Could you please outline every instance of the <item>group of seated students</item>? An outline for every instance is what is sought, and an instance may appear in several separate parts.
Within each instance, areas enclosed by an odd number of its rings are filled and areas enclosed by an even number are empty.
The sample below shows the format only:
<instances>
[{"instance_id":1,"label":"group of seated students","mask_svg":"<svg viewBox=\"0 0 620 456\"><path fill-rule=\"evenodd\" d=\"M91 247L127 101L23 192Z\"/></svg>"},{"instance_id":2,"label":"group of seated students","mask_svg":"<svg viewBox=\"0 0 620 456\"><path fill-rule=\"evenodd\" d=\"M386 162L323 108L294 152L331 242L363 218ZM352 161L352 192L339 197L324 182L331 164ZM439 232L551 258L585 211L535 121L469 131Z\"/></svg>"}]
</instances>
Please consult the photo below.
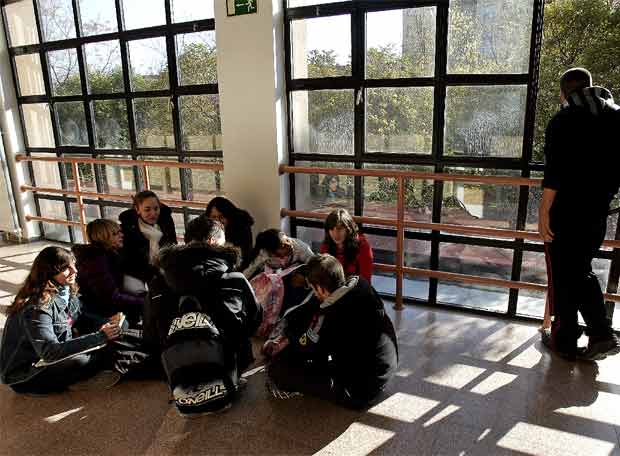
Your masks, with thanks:
<instances>
[{"instance_id":1,"label":"group of seated students","mask_svg":"<svg viewBox=\"0 0 620 456\"><path fill-rule=\"evenodd\" d=\"M251 336L264 337L263 353L267 361L268 388L275 398L308 393L355 407L367 406L378 396L397 368L398 351L394 327L371 283L373 251L347 210L338 209L329 214L325 223L325 238L317 255L307 244L272 228L258 234L253 248L251 215L223 197L213 198L204 213L187 224L183 246L178 244L171 210L150 190L135 194L133 207L119 214L119 223L97 218L86 226L89 244L72 246L73 253L61 247L47 247L38 254L24 283L9 309L0 349L0 373L2 381L18 393L42 394L63 391L94 375L107 375L110 386L121 378L115 363L127 326L140 331L142 350L154 359L160 376L165 374L180 413L190 415L226 409L243 387L242 373L254 361Z\"/></svg>"}]
</instances>

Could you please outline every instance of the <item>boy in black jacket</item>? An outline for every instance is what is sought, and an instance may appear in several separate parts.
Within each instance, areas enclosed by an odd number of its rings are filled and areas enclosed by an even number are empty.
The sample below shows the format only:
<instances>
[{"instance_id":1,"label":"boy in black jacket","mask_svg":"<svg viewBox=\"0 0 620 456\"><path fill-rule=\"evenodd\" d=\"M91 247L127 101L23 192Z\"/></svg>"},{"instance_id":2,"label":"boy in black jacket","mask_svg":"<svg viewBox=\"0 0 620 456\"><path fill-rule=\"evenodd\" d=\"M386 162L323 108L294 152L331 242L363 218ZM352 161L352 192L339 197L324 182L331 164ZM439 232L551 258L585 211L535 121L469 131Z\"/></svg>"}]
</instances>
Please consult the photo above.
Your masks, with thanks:
<instances>
[{"instance_id":1,"label":"boy in black jacket","mask_svg":"<svg viewBox=\"0 0 620 456\"><path fill-rule=\"evenodd\" d=\"M307 264L307 282L313 292L303 303L287 312L279 323L275 334L265 343L264 351L271 359L268 366L269 384L274 395L282 397L282 390L296 391L337 401L352 407L363 407L369 405L385 387L397 368L398 356L397 342L393 325L377 293L367 281L356 276L346 279L341 265L337 259L327 254L313 256Z\"/></svg>"}]
</instances>

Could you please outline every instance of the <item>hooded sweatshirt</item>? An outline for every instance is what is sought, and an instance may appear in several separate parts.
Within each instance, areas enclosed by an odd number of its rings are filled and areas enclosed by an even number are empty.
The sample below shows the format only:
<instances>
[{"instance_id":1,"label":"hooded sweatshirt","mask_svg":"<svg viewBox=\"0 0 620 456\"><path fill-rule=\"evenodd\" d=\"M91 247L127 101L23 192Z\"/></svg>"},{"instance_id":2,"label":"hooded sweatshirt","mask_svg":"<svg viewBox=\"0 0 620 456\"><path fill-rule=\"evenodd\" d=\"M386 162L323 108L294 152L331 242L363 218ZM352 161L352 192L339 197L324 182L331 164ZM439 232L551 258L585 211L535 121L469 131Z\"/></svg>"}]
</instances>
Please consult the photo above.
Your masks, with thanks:
<instances>
[{"instance_id":1,"label":"hooded sweatshirt","mask_svg":"<svg viewBox=\"0 0 620 456\"><path fill-rule=\"evenodd\" d=\"M320 302L311 294L302 304L288 311L283 318L282 331L290 341L290 345L302 356L319 364L330 363L334 380L354 396L363 397L380 389L393 375L397 367L397 342L394 327L384 308L382 300L365 279L353 276L347 280L345 285L337 289L325 300Z\"/></svg>"},{"instance_id":2,"label":"hooded sweatshirt","mask_svg":"<svg viewBox=\"0 0 620 456\"><path fill-rule=\"evenodd\" d=\"M620 187L620 150L618 146L617 133L620 126L620 106L616 105L610 92L606 89L599 87L590 87L571 93L562 108L550 121L545 134L545 169L543 187L558 191L551 210L552 229L558 230L578 228L582 229L588 226L600 226L605 224L610 203Z\"/></svg>"},{"instance_id":3,"label":"hooded sweatshirt","mask_svg":"<svg viewBox=\"0 0 620 456\"><path fill-rule=\"evenodd\" d=\"M156 350L161 347L173 319L178 316L178 307L180 296L187 295L195 296L203 307L203 311L209 315L230 346L237 351L240 369L244 368L253 360L249 337L252 336L262 321L262 309L258 304L250 284L240 272L233 272L239 261L238 249L191 242L185 245L168 247L160 252L159 265L162 276L153 280L149 285L149 298L145 306L144 319L144 336L146 343Z\"/></svg>"}]
</instances>

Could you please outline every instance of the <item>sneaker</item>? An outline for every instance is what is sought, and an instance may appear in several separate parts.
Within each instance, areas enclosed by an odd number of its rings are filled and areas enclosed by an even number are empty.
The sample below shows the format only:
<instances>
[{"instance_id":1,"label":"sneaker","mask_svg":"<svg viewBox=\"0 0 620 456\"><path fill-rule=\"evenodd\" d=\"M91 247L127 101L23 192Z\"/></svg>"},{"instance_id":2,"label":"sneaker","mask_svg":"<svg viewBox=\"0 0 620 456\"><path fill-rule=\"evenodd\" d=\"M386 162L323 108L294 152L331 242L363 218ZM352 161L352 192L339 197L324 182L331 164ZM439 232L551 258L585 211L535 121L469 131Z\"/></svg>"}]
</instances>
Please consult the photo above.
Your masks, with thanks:
<instances>
[{"instance_id":1,"label":"sneaker","mask_svg":"<svg viewBox=\"0 0 620 456\"><path fill-rule=\"evenodd\" d=\"M611 356L620 353L620 341L616 335L612 334L611 336L601 339L596 339L590 338L588 345L589 346L580 348L577 355L579 359L589 361L596 361L605 359L607 356Z\"/></svg>"},{"instance_id":2,"label":"sneaker","mask_svg":"<svg viewBox=\"0 0 620 456\"><path fill-rule=\"evenodd\" d=\"M248 380L246 378L242 377L240 377L237 384L236 389L237 392L240 392L246 389L248 384Z\"/></svg>"},{"instance_id":3,"label":"sneaker","mask_svg":"<svg viewBox=\"0 0 620 456\"><path fill-rule=\"evenodd\" d=\"M272 380L268 379L266 382L267 389L275 399L285 400L303 396L303 394L299 392L288 391L278 388Z\"/></svg>"},{"instance_id":4,"label":"sneaker","mask_svg":"<svg viewBox=\"0 0 620 456\"><path fill-rule=\"evenodd\" d=\"M83 391L104 390L109 389L116 385L121 380L121 374L113 370L103 370L94 375L94 376L84 380L73 384L67 388L71 391Z\"/></svg>"},{"instance_id":5,"label":"sneaker","mask_svg":"<svg viewBox=\"0 0 620 456\"><path fill-rule=\"evenodd\" d=\"M219 409L194 413L185 413L179 410L178 412L180 416L187 419L191 419L198 418L211 415L215 415L224 413L232 407L232 403L228 402L226 405Z\"/></svg>"},{"instance_id":6,"label":"sneaker","mask_svg":"<svg viewBox=\"0 0 620 456\"><path fill-rule=\"evenodd\" d=\"M544 345L553 352L564 359L568 361L576 361L576 352L571 352L563 350L559 350L556 346L555 342L553 339L551 330L548 328L543 328L540 330L541 334L541 340Z\"/></svg>"}]
</instances>

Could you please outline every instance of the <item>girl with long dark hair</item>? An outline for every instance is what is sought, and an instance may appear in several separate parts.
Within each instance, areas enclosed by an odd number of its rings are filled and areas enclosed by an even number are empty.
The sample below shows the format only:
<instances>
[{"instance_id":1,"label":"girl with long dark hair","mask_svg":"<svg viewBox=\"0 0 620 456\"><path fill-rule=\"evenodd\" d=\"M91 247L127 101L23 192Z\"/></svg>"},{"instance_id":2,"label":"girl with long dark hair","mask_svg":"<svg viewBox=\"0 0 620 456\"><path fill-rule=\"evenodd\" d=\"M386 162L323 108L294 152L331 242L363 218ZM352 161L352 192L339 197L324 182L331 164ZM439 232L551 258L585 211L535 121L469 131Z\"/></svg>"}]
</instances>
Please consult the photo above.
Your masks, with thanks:
<instances>
[{"instance_id":1,"label":"girl with long dark hair","mask_svg":"<svg viewBox=\"0 0 620 456\"><path fill-rule=\"evenodd\" d=\"M359 230L357 225L350 214L344 209L337 209L329 214L326 219L324 227L325 231L325 237L320 249L320 253L328 253L337 258L342 265L346 276L357 275L363 277L370 283L372 278L373 258L373 254L372 249L365 237Z\"/></svg>"},{"instance_id":2,"label":"girl with long dark hair","mask_svg":"<svg viewBox=\"0 0 620 456\"><path fill-rule=\"evenodd\" d=\"M253 243L253 238L251 228L255 221L248 212L235 206L231 201L223 197L215 197L209 203L205 212L208 217L219 221L224 225L226 241L241 250L241 271L249 264Z\"/></svg>"},{"instance_id":3,"label":"girl with long dark hair","mask_svg":"<svg viewBox=\"0 0 620 456\"><path fill-rule=\"evenodd\" d=\"M126 274L147 284L156 272L153 262L162 247L177 243L176 231L170 208L160 202L158 196L153 192L148 190L137 193L133 199L133 207L123 212L119 216L124 242L121 253Z\"/></svg>"},{"instance_id":4,"label":"girl with long dark hair","mask_svg":"<svg viewBox=\"0 0 620 456\"><path fill-rule=\"evenodd\" d=\"M102 357L96 350L120 336L119 316L115 316L101 326L96 332L75 337L83 316L81 303L77 293L75 258L68 250L58 247L47 247L41 251L34 261L29 274L8 310L8 315L0 351L0 372L3 382L19 393L45 393L62 391L69 385L93 375L102 367ZM121 377L117 372L110 372L116 378L107 378L114 383Z\"/></svg>"}]
</instances>

